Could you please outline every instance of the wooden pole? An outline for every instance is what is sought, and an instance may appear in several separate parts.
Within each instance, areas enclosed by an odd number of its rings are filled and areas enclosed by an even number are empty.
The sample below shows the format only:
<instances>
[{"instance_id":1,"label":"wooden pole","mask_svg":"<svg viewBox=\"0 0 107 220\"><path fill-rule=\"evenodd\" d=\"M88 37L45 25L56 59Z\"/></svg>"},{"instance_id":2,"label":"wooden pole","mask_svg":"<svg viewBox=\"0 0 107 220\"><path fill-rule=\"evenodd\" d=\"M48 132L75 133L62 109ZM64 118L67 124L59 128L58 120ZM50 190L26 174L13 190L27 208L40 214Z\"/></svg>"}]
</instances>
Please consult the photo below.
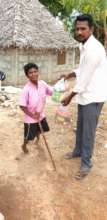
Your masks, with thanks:
<instances>
[{"instance_id":1,"label":"wooden pole","mask_svg":"<svg viewBox=\"0 0 107 220\"><path fill-rule=\"evenodd\" d=\"M49 148L49 146L47 142L46 137L45 137L43 129L40 122L39 121L39 125L42 136L44 140L44 142L50 157L54 170L56 171L56 166L52 156L51 152Z\"/></svg>"}]
</instances>

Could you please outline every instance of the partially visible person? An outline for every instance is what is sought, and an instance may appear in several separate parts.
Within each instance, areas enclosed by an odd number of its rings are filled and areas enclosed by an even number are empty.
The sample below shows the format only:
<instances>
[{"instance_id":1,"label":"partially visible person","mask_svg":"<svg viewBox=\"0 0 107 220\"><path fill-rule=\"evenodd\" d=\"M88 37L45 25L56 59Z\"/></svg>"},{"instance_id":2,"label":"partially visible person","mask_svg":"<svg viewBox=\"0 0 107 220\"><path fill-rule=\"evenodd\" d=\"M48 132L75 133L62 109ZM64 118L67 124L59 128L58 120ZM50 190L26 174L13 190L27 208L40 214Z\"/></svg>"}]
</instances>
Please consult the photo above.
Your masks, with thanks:
<instances>
[{"instance_id":1,"label":"partially visible person","mask_svg":"<svg viewBox=\"0 0 107 220\"><path fill-rule=\"evenodd\" d=\"M0 214L0 220L5 220L5 218L3 214L1 212Z\"/></svg>"},{"instance_id":2,"label":"partially visible person","mask_svg":"<svg viewBox=\"0 0 107 220\"><path fill-rule=\"evenodd\" d=\"M78 115L77 122L76 141L76 145L73 152L68 152L65 156L66 159L73 159L71 158L81 157L81 164L80 169L76 177L76 178L80 179L85 176L89 173L92 167L92 162L91 160L94 148L95 133L98 122L99 117L104 103L107 99L107 60L106 53L104 47L93 35L93 17L89 14L84 14L77 17L75 23L75 36L76 40L80 42L80 61L79 68L75 70L71 73L66 76L67 80L69 78L76 77L76 83L70 95L69 95L62 100L63 105L68 105L73 98L78 105Z\"/></svg>"},{"instance_id":3,"label":"partially visible person","mask_svg":"<svg viewBox=\"0 0 107 220\"><path fill-rule=\"evenodd\" d=\"M4 81L6 78L6 76L4 72L0 71L0 92L2 90L1 85L3 80Z\"/></svg>"},{"instance_id":4,"label":"partially visible person","mask_svg":"<svg viewBox=\"0 0 107 220\"><path fill-rule=\"evenodd\" d=\"M29 63L24 66L24 70L25 74L28 79L28 81L26 85L24 87L21 94L20 99L20 107L24 113L24 142L22 146L22 149L24 153L28 153L27 144L29 140L34 140L35 138L39 139L40 131L39 123L37 122L40 122L43 130L45 132L49 131L49 126L46 119L44 112L45 102L46 102L46 98L49 94L50 97L52 94L52 90L53 90L47 83L43 81L38 79L39 77L39 73L38 66L34 63Z\"/></svg>"}]
</instances>

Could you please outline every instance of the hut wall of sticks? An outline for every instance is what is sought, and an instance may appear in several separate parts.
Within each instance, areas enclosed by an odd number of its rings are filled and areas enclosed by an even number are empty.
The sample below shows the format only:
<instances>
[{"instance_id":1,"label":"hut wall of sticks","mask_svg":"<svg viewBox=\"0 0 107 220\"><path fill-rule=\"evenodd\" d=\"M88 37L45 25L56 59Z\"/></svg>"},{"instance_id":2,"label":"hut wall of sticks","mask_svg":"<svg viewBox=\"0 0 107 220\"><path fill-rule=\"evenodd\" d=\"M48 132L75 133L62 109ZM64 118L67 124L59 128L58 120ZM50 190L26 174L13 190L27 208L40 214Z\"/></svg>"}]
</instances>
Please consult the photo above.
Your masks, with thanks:
<instances>
[{"instance_id":1,"label":"hut wall of sticks","mask_svg":"<svg viewBox=\"0 0 107 220\"><path fill-rule=\"evenodd\" d=\"M39 67L41 74L41 78L49 82L51 82L57 78L61 73L66 73L72 70L75 66L78 61L76 59L76 52L78 49L78 45L76 41L71 37L69 35L60 24L57 24L55 19L45 7L37 0L8 0L8 5L6 0L0 0L0 70L5 72L7 76L6 79L5 84L18 85L24 84L26 80L23 71L23 66L28 62L35 62Z\"/></svg>"}]
</instances>

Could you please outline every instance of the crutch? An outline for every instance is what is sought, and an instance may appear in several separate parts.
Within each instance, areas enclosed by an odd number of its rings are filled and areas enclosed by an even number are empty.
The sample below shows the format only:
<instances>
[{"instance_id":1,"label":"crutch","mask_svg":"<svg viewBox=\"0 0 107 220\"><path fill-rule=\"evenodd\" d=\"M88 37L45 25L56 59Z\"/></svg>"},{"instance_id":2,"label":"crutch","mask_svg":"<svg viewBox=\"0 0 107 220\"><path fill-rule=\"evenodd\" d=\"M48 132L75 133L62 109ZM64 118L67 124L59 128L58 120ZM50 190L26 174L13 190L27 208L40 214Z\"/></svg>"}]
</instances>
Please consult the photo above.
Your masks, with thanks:
<instances>
[{"instance_id":1,"label":"crutch","mask_svg":"<svg viewBox=\"0 0 107 220\"><path fill-rule=\"evenodd\" d=\"M41 122L39 122L39 125L42 136L44 140L44 142L50 157L54 170L56 171L56 166L52 156L51 152L49 148L49 146L47 142L46 137L45 137L43 129L41 125Z\"/></svg>"}]
</instances>

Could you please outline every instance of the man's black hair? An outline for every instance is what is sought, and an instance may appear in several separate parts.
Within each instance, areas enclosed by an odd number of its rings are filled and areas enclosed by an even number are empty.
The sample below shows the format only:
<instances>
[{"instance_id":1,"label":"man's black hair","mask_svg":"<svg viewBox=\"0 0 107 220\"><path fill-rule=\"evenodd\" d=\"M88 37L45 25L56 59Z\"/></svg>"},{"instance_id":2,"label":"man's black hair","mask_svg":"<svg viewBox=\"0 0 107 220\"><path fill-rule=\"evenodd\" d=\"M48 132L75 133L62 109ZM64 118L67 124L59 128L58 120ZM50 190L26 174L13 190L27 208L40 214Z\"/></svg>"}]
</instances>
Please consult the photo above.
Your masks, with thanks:
<instances>
[{"instance_id":1,"label":"man's black hair","mask_svg":"<svg viewBox=\"0 0 107 220\"><path fill-rule=\"evenodd\" d=\"M84 14L77 16L77 17L75 21L75 23L76 25L77 21L84 21L82 22L86 21L88 24L88 25L90 28L93 27L94 24L92 15L90 14Z\"/></svg>"},{"instance_id":2,"label":"man's black hair","mask_svg":"<svg viewBox=\"0 0 107 220\"><path fill-rule=\"evenodd\" d=\"M34 63L29 63L25 65L24 66L24 71L27 77L28 73L28 71L32 68L36 68L34 69L38 70L38 66Z\"/></svg>"}]
</instances>

